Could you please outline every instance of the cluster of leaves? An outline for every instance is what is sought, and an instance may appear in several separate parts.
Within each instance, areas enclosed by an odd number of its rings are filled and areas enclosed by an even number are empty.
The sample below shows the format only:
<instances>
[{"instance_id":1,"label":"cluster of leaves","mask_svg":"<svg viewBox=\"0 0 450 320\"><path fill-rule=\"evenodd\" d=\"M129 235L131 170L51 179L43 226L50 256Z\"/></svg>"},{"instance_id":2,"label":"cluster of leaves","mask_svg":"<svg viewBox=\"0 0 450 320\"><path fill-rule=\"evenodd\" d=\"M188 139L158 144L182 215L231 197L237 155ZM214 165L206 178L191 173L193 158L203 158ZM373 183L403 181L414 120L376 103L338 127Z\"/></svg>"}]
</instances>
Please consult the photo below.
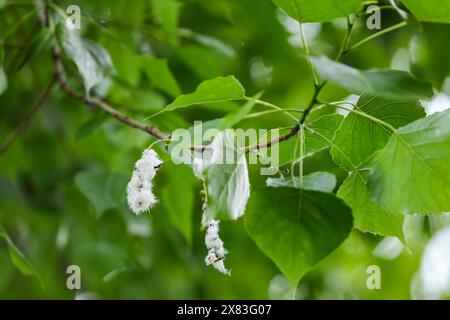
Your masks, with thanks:
<instances>
[{"instance_id":1,"label":"cluster of leaves","mask_svg":"<svg viewBox=\"0 0 450 320\"><path fill-rule=\"evenodd\" d=\"M450 118L450 112L446 111L427 117L419 101L432 98L434 93L431 85L418 79L407 72L396 70L359 70L322 56L311 58L313 71L317 71L322 80L334 84L361 96L345 119L335 114L323 115L313 122L300 122L301 129L290 148L285 148L293 165L297 164L300 168L298 175L294 172L274 189L270 182L267 188L255 187L256 191L252 194L245 219L248 232L264 253L271 257L295 287L305 273L339 246L348 236L352 227L352 212L355 227L362 231L381 235L402 237L403 215L443 213L450 210L450 166L448 149L450 145L450 133L447 125ZM226 218L234 220L242 216L234 212L240 211L246 192L243 187L249 188L247 170L237 170L241 164L232 169L228 168L217 169L208 181L208 189L212 203L219 202L209 214L213 219ZM193 105L245 99L245 90L233 76L206 81L200 85L194 93L178 97L166 110L171 111ZM300 22L322 22L356 13L362 6L361 1L356 0L340 5L334 1L311 2L305 1L274 1ZM314 176L316 184L311 186L303 181L303 159L324 148L330 148L333 161L343 169L349 172L349 176L338 189L336 196L332 194L336 182L321 176ZM330 126L327 120L338 117L338 125ZM318 140L324 145L317 149L313 148ZM328 138L319 132L328 129ZM431 16L436 22L440 17ZM329 105L340 105L332 101ZM314 136L308 137L306 132Z\"/></svg>"},{"instance_id":2,"label":"cluster of leaves","mask_svg":"<svg viewBox=\"0 0 450 320\"><path fill-rule=\"evenodd\" d=\"M202 106L204 127L222 130L239 126L246 120L252 128L279 128L290 137L285 141L276 141L280 149L280 166L276 177L260 177L258 169L247 165L245 151L255 152L254 146L242 146L237 164L211 165L202 173L207 195L208 218L223 220L236 220L243 216L246 232L264 254L272 259L294 288L305 274L344 243L354 229L376 235L397 237L404 241L403 225L407 215L433 215L450 211L450 111L445 111L427 116L421 102L431 99L449 73L430 72L423 61L415 65L414 75L407 71L386 68L367 52L357 68L341 62L358 48L385 33L372 34L352 46L355 24L364 24L366 1L309 0L275 0L259 6L263 12L286 14L301 23L321 23L326 27L331 20L348 18L342 44L329 42L337 48L337 59L330 59L327 50L314 49L320 55L312 55L303 36L303 48L287 49L282 45L275 50L294 57L314 89L300 90L292 75L288 78L296 97L282 102L300 101L305 105L297 108L283 108L263 100L261 92L250 98L246 92L263 89L279 91L276 80L289 74L291 65L280 65L272 87L263 85L255 77L233 71L239 69L233 65L238 39L231 45L206 35L177 27L181 6L176 0L154 0L151 7L157 27L150 35L139 29L148 17L139 13L149 5L139 0L127 18L117 22L120 26L131 22L137 36L153 38L150 49L141 42L139 48L120 27L115 31L102 24L102 17L84 16L83 23L92 23L101 34L97 43L65 27L66 13L58 6L48 0L49 26L40 29L14 67L14 72L26 67L28 62L44 54L56 43L64 52L68 83L79 89L74 71L80 73L86 98L102 98L117 106L128 105L127 113L148 117L147 121L165 132L171 132L179 128L195 129L190 123L198 118L197 107ZM73 183L92 204L98 217L113 209L130 215L125 206L125 184L138 150L148 143L146 134L135 131L117 131L101 110L94 109L90 118L75 130L75 136L81 138L94 134L100 126L109 130L108 137L118 155L112 163L108 157L112 150L96 151L106 165L83 171L78 169ZM200 222L195 209L199 201L198 190L200 185L188 167L169 164L162 169L161 207L189 244L195 243L194 221ZM396 13L393 20L402 20L399 25L415 31L423 22L450 23L450 5L429 0L379 2ZM12 261L24 274L38 275L34 267L17 248L7 233L0 228L0 234L7 242ZM0 94L8 88L7 77L12 78L3 68L3 51L0 46ZM359 96L356 103L336 100L349 93ZM184 74L187 70L203 82L198 85ZM268 114L273 114L278 123L260 119ZM317 170L314 164L318 159L327 163ZM244 11L254 5L253 1L243 2ZM254 112L257 105L274 110ZM113 9L121 12L126 4L121 2ZM126 225L137 222L130 217L125 217ZM224 0L224 11L234 9ZM189 39L190 45L180 45L181 39ZM119 156L133 148L135 154ZM207 12L214 12L210 5L204 5ZM200 146L212 141L194 141ZM217 119L216 112L227 113ZM247 40L252 35L238 35ZM278 33L270 39L277 41ZM223 76L230 72L237 76Z\"/></svg>"}]
</instances>

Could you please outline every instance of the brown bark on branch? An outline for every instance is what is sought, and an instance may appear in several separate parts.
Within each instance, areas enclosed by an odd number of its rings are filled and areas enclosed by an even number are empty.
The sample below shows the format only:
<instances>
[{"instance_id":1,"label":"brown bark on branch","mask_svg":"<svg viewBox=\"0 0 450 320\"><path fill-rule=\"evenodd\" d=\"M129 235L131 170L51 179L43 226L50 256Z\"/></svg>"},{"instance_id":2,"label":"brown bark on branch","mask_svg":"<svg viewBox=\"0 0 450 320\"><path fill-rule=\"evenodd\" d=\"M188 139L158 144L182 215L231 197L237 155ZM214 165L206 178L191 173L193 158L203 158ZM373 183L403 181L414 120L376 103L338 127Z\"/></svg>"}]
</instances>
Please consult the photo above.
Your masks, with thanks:
<instances>
[{"instance_id":1,"label":"brown bark on branch","mask_svg":"<svg viewBox=\"0 0 450 320\"><path fill-rule=\"evenodd\" d=\"M114 118L123 123L152 135L159 139L167 139L168 135L162 132L156 128L139 121L135 120L115 109L107 103L99 99L89 99L84 96L73 89L67 84L61 51L57 42L54 40L52 48L52 57L55 68L55 79L59 85L60 89L72 97L90 106L99 108ZM45 3L41 0L35 0L35 3L38 10L38 16L41 26L48 26L48 12Z\"/></svg>"}]
</instances>

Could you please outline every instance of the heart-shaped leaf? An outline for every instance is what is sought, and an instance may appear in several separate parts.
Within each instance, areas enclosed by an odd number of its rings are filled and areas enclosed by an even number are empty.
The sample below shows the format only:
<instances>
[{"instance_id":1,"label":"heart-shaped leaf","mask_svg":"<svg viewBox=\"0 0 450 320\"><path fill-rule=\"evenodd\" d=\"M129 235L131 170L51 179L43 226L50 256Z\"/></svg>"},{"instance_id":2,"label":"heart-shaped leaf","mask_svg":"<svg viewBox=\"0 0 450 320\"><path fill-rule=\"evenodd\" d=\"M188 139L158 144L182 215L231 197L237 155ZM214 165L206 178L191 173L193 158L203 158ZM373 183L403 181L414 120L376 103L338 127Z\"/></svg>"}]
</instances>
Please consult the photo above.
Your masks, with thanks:
<instances>
[{"instance_id":1,"label":"heart-shaped leaf","mask_svg":"<svg viewBox=\"0 0 450 320\"><path fill-rule=\"evenodd\" d=\"M245 216L245 225L250 236L265 254L271 258L289 280L292 287L296 287L299 281L308 271L325 258L341 244L348 236L352 227L352 218L351 211L341 200L330 194L291 188L264 188L253 193L249 202L247 212Z\"/></svg>"}]
</instances>

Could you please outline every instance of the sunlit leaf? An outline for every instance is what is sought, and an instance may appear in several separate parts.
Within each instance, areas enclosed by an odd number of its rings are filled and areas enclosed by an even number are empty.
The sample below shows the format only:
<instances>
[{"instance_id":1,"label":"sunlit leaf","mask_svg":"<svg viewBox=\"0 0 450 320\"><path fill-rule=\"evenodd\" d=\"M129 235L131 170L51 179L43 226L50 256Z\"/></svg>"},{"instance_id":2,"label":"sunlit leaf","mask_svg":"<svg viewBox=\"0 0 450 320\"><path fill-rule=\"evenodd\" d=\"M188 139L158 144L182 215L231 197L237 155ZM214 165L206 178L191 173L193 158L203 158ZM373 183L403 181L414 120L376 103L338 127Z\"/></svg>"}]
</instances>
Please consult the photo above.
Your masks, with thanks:
<instances>
[{"instance_id":1,"label":"sunlit leaf","mask_svg":"<svg viewBox=\"0 0 450 320\"><path fill-rule=\"evenodd\" d=\"M384 147L388 140L391 134L388 129L377 123L358 114L351 112L345 119L340 127L337 131L333 140L334 145L331 150L334 161L343 168L349 171L359 166L365 161L376 151ZM399 100L388 100L381 98L366 95L362 95L357 104L357 110L368 114L376 118L386 122L397 128L407 124L425 116L423 108L419 102L411 102Z\"/></svg>"},{"instance_id":2,"label":"sunlit leaf","mask_svg":"<svg viewBox=\"0 0 450 320\"><path fill-rule=\"evenodd\" d=\"M401 0L406 6L419 20L429 22L446 23L450 23L450 2L446 1L438 0Z\"/></svg>"},{"instance_id":3,"label":"sunlit leaf","mask_svg":"<svg viewBox=\"0 0 450 320\"><path fill-rule=\"evenodd\" d=\"M233 76L229 76L227 77L220 77L202 82L193 93L179 96L174 102L167 106L167 110L170 111L195 105L229 101L238 100L242 99L245 95L244 89L238 80Z\"/></svg>"},{"instance_id":4,"label":"sunlit leaf","mask_svg":"<svg viewBox=\"0 0 450 320\"><path fill-rule=\"evenodd\" d=\"M378 205L390 211L408 214L430 214L450 211L450 109L416 121L399 129L397 134L392 135L384 149L379 152L373 161L369 177L369 186L370 194Z\"/></svg>"},{"instance_id":5,"label":"sunlit leaf","mask_svg":"<svg viewBox=\"0 0 450 320\"><path fill-rule=\"evenodd\" d=\"M403 227L404 215L387 211L376 206L370 196L367 189L367 172L357 169L348 176L338 191L337 196L341 198L351 207L354 220L354 227L362 231L387 236L395 236L403 240Z\"/></svg>"}]
</instances>

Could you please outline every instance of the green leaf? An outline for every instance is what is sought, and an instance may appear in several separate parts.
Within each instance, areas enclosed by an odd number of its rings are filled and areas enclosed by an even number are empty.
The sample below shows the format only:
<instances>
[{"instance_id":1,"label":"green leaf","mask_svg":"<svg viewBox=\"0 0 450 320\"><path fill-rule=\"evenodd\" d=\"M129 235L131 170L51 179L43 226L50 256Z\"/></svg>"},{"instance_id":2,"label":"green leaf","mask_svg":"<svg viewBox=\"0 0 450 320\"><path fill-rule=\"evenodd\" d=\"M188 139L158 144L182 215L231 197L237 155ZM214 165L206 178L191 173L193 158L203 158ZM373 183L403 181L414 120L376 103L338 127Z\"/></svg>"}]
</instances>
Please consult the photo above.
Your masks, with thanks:
<instances>
[{"instance_id":1,"label":"green leaf","mask_svg":"<svg viewBox=\"0 0 450 320\"><path fill-rule=\"evenodd\" d=\"M389 0L389 2L393 8L400 16L404 20L411 26L415 28L420 31L421 29L421 24L419 20L414 16L408 12L399 7L397 3L398 0Z\"/></svg>"},{"instance_id":2,"label":"green leaf","mask_svg":"<svg viewBox=\"0 0 450 320\"><path fill-rule=\"evenodd\" d=\"M435 88L443 88L444 82L449 75L450 65L450 59L447 58L450 56L450 46L448 46L448 35L450 31L450 25L445 25L426 23L423 26L422 31L414 36L410 41L409 50L410 57L412 57L410 67L413 74L420 78L431 82ZM439 60L439 64L435 62Z\"/></svg>"},{"instance_id":3,"label":"green leaf","mask_svg":"<svg viewBox=\"0 0 450 320\"><path fill-rule=\"evenodd\" d=\"M0 95L4 93L6 91L8 84L7 78L5 73L4 70L3 66L0 65Z\"/></svg>"},{"instance_id":4,"label":"green leaf","mask_svg":"<svg viewBox=\"0 0 450 320\"><path fill-rule=\"evenodd\" d=\"M6 5L6 0L0 0L0 10L4 8Z\"/></svg>"},{"instance_id":5,"label":"green leaf","mask_svg":"<svg viewBox=\"0 0 450 320\"><path fill-rule=\"evenodd\" d=\"M97 172L92 172L88 171L79 173L75 177L75 184L81 192L92 204L95 210L97 217L100 217L106 210L118 208L125 202L127 180L123 175L113 174L101 171Z\"/></svg>"},{"instance_id":6,"label":"green leaf","mask_svg":"<svg viewBox=\"0 0 450 320\"><path fill-rule=\"evenodd\" d=\"M111 72L113 67L111 59L108 52L98 44L86 39L82 39L78 31L76 30L71 30L62 25L58 29L59 32L58 37L64 51L67 55L76 65L83 79L85 88L86 94L89 95L90 90L104 80L107 75Z\"/></svg>"},{"instance_id":7,"label":"green leaf","mask_svg":"<svg viewBox=\"0 0 450 320\"><path fill-rule=\"evenodd\" d=\"M335 132L339 127L344 119L342 115L336 114L330 114L306 123L309 128L315 132L307 131L305 133L305 154L301 156L301 151L299 147L300 139L299 135L296 137L281 143L279 147L279 165L282 166L293 161L297 161L301 159L312 155L331 146L329 142L333 139Z\"/></svg>"},{"instance_id":8,"label":"green leaf","mask_svg":"<svg viewBox=\"0 0 450 320\"><path fill-rule=\"evenodd\" d=\"M293 288L297 287L298 282L308 271L334 251L348 236L352 228L352 217L350 209L339 199L330 194L291 188L265 188L252 193L244 220L246 228L250 236L265 254L270 257L289 280Z\"/></svg>"},{"instance_id":9,"label":"green leaf","mask_svg":"<svg viewBox=\"0 0 450 320\"><path fill-rule=\"evenodd\" d=\"M34 266L24 254L20 250L14 243L4 228L0 224L0 238L3 238L6 242L8 246L9 256L11 261L16 268L24 275L36 277L39 281L42 289L44 286L42 279L40 275L36 270Z\"/></svg>"},{"instance_id":10,"label":"green leaf","mask_svg":"<svg viewBox=\"0 0 450 320\"><path fill-rule=\"evenodd\" d=\"M97 108L93 110L91 117L87 121L83 122L77 130L75 135L77 139L80 139L88 136L94 132L102 126L108 118L108 116L101 110Z\"/></svg>"},{"instance_id":11,"label":"green leaf","mask_svg":"<svg viewBox=\"0 0 450 320\"><path fill-rule=\"evenodd\" d=\"M138 87L141 76L141 55L136 54L124 44L117 41L102 41L101 43L111 56L112 62L114 66L115 72L114 76L119 78L127 84L134 88Z\"/></svg>"},{"instance_id":12,"label":"green leaf","mask_svg":"<svg viewBox=\"0 0 450 320\"><path fill-rule=\"evenodd\" d=\"M174 0L153 0L152 3L154 14L156 18L161 25L162 28L167 35L169 42L173 45L177 45L178 43L177 33L178 29L178 22L181 5L178 1Z\"/></svg>"},{"instance_id":13,"label":"green leaf","mask_svg":"<svg viewBox=\"0 0 450 320\"><path fill-rule=\"evenodd\" d=\"M201 80L205 80L217 77L222 75L221 65L219 60L207 49L197 45L190 45L181 47L177 52L180 58L193 73Z\"/></svg>"},{"instance_id":14,"label":"green leaf","mask_svg":"<svg viewBox=\"0 0 450 320\"><path fill-rule=\"evenodd\" d=\"M434 93L431 85L414 77L408 72L397 70L359 70L351 67L331 60L326 57L323 56L319 57L312 57L313 63L322 78L353 93L360 94L365 93L390 99L415 100L424 99L432 97Z\"/></svg>"},{"instance_id":15,"label":"green leaf","mask_svg":"<svg viewBox=\"0 0 450 320\"><path fill-rule=\"evenodd\" d=\"M302 178L298 177L288 178L268 178L266 182L267 186L272 187L287 187L308 190L315 191L319 191L327 193L331 193L335 189L337 181L335 175L327 172L316 172L311 174L303 176Z\"/></svg>"},{"instance_id":16,"label":"green leaf","mask_svg":"<svg viewBox=\"0 0 450 320\"><path fill-rule=\"evenodd\" d=\"M225 117L203 122L203 130L212 129L223 130L229 128L231 128L244 119L246 115L250 113L253 108L256 104L255 100L250 100L242 106L238 111L231 113L227 114ZM261 92L252 97L255 99L259 99L263 93ZM204 141L194 141L191 139L193 145L200 144ZM194 126L187 129L193 135L194 133ZM171 145L173 145L178 139L175 134L175 139L173 139Z\"/></svg>"},{"instance_id":17,"label":"green leaf","mask_svg":"<svg viewBox=\"0 0 450 320\"><path fill-rule=\"evenodd\" d=\"M242 216L245 210L250 193L250 185L248 173L247 161L244 151L236 146L235 136L228 130L217 133L211 145L212 153L210 159L203 172L207 186L208 198L207 216L212 219L221 220L235 220Z\"/></svg>"},{"instance_id":18,"label":"green leaf","mask_svg":"<svg viewBox=\"0 0 450 320\"><path fill-rule=\"evenodd\" d=\"M401 0L406 6L419 20L429 22L446 23L450 23L450 1L434 0Z\"/></svg>"},{"instance_id":19,"label":"green leaf","mask_svg":"<svg viewBox=\"0 0 450 320\"><path fill-rule=\"evenodd\" d=\"M193 93L179 96L174 102L167 106L166 111L172 111L178 109L200 104L204 104L237 100L241 100L245 95L244 89L238 80L233 76L229 76L225 77L220 77L202 82Z\"/></svg>"},{"instance_id":20,"label":"green leaf","mask_svg":"<svg viewBox=\"0 0 450 320\"><path fill-rule=\"evenodd\" d=\"M354 227L362 231L373 233L385 236L395 236L403 240L403 228L404 215L384 210L375 205L368 192L367 187L367 175L361 170L357 169L348 176L338 191L337 196L345 201L347 205L351 207L354 219Z\"/></svg>"},{"instance_id":21,"label":"green leaf","mask_svg":"<svg viewBox=\"0 0 450 320\"><path fill-rule=\"evenodd\" d=\"M334 145L331 150L334 161L345 170L350 171L359 166L365 161L376 151L383 148L386 144L391 134L388 129L377 123L358 114L351 112L345 119L340 127L337 131L333 140ZM375 117L388 123L397 128L424 117L425 113L420 103L397 100L388 100L363 94L360 98L357 104L357 110Z\"/></svg>"},{"instance_id":22,"label":"green leaf","mask_svg":"<svg viewBox=\"0 0 450 320\"><path fill-rule=\"evenodd\" d=\"M145 73L154 86L162 90L168 94L173 97L180 95L181 91L175 78L170 70L166 60L157 58L150 56L142 56L141 61L142 67Z\"/></svg>"},{"instance_id":23,"label":"green leaf","mask_svg":"<svg viewBox=\"0 0 450 320\"><path fill-rule=\"evenodd\" d=\"M315 1L307 0L273 0L275 4L284 10L289 15L300 22L304 23L307 22L326 22L338 18L342 18L352 13L357 11L363 7L363 0L313 0Z\"/></svg>"},{"instance_id":24,"label":"green leaf","mask_svg":"<svg viewBox=\"0 0 450 320\"><path fill-rule=\"evenodd\" d=\"M49 47L53 38L53 32L47 28L43 28L35 35L25 51L25 53L17 67L17 70L19 70L32 58L38 54L45 49Z\"/></svg>"},{"instance_id":25,"label":"green leaf","mask_svg":"<svg viewBox=\"0 0 450 320\"><path fill-rule=\"evenodd\" d=\"M217 52L229 57L235 57L237 53L236 52L233 47L224 42L217 38L208 35L202 34L197 33L189 29L179 29L179 35L193 40L207 48L213 49Z\"/></svg>"},{"instance_id":26,"label":"green leaf","mask_svg":"<svg viewBox=\"0 0 450 320\"><path fill-rule=\"evenodd\" d=\"M379 151L373 161L369 177L369 190L372 197L379 206L388 210L405 214L430 214L450 211L450 109L416 121L399 129L392 136L383 150Z\"/></svg>"},{"instance_id":27,"label":"green leaf","mask_svg":"<svg viewBox=\"0 0 450 320\"><path fill-rule=\"evenodd\" d=\"M184 165L174 165L169 162L164 165L163 170L168 170L167 183L162 191L162 205L167 212L172 223L181 233L189 244L192 244L194 207L195 193L197 182L193 175L191 169Z\"/></svg>"}]
</instances>

